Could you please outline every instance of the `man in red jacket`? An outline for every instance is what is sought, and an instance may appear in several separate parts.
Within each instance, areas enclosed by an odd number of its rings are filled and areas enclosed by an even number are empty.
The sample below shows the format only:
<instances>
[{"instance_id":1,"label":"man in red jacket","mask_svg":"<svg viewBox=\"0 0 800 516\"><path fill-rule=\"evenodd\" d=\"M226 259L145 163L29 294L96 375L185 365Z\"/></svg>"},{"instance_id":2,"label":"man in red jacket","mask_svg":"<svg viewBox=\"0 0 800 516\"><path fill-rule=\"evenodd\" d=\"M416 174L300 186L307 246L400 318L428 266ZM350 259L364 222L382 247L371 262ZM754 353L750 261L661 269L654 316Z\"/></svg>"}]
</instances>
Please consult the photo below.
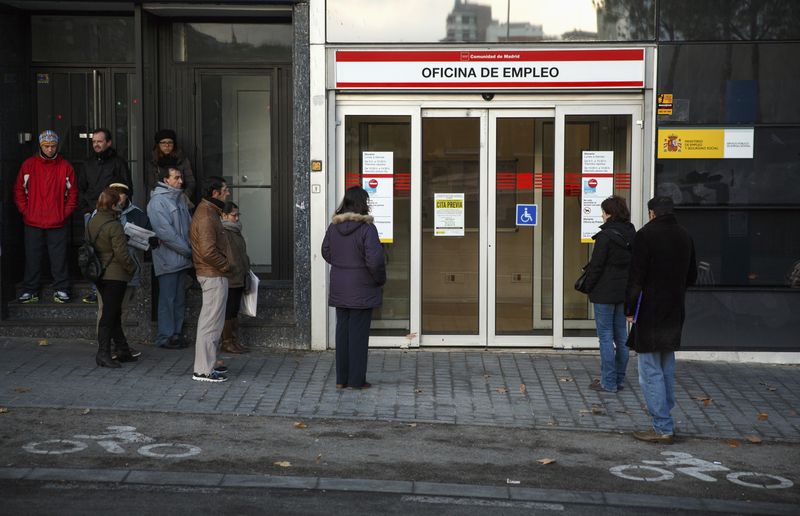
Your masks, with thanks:
<instances>
[{"instance_id":1,"label":"man in red jacket","mask_svg":"<svg viewBox=\"0 0 800 516\"><path fill-rule=\"evenodd\" d=\"M38 303L38 294L41 284L41 270L44 243L46 243L53 278L54 302L65 303L69 301L69 276L67 262L67 252L68 238L66 221L77 205L78 193L73 167L58 153L58 136L53 130L46 130L39 135L39 153L29 158L22 164L14 188L15 203L23 217L26 261L22 295L17 299L23 303Z\"/></svg>"}]
</instances>

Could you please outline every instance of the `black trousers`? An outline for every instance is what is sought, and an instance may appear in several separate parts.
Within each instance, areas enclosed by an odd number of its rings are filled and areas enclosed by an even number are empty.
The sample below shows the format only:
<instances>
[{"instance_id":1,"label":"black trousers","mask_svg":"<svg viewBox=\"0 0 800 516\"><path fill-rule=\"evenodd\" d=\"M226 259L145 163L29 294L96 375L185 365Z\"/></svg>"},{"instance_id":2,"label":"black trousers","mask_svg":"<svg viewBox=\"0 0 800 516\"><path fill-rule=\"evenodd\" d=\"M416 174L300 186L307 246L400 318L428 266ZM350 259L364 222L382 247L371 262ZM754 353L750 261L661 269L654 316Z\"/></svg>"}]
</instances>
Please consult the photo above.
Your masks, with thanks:
<instances>
[{"instance_id":1,"label":"black trousers","mask_svg":"<svg viewBox=\"0 0 800 516\"><path fill-rule=\"evenodd\" d=\"M59 228L45 229L24 225L25 260L26 264L23 283L23 292L30 293L37 293L41 286L41 272L45 246L46 246L49 257L51 273L53 277L53 289L57 291L68 291L70 286L67 259L68 235L66 226Z\"/></svg>"},{"instance_id":2,"label":"black trousers","mask_svg":"<svg viewBox=\"0 0 800 516\"><path fill-rule=\"evenodd\" d=\"M105 345L110 345L112 338L115 344L119 345L127 341L122 326L122 305L125 295L127 286L127 282L114 280L100 280L97 285L98 291L103 301L103 305L98 330L98 340L101 347Z\"/></svg>"},{"instance_id":3,"label":"black trousers","mask_svg":"<svg viewBox=\"0 0 800 516\"><path fill-rule=\"evenodd\" d=\"M228 293L225 310L225 320L237 319L239 313L244 287L237 287L233 288L229 288Z\"/></svg>"},{"instance_id":4,"label":"black trousers","mask_svg":"<svg viewBox=\"0 0 800 516\"><path fill-rule=\"evenodd\" d=\"M366 374L367 366L369 333L372 314L372 309L358 309L336 308L336 315L337 319L335 340L336 346L336 384L347 384L354 387L361 387L366 381Z\"/></svg>"}]
</instances>

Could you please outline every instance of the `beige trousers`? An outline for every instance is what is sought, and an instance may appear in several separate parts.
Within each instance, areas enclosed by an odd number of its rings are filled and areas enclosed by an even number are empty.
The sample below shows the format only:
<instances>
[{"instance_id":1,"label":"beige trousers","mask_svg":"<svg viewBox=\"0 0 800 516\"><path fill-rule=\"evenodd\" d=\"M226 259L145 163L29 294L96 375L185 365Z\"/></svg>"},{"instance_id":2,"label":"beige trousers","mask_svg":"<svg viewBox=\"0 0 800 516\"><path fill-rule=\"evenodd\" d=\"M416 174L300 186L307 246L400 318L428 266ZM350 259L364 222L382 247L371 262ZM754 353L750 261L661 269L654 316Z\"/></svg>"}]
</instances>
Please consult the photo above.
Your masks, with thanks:
<instances>
[{"instance_id":1,"label":"beige trousers","mask_svg":"<svg viewBox=\"0 0 800 516\"><path fill-rule=\"evenodd\" d=\"M202 306L198 320L195 353L194 373L208 375L212 372L216 360L218 344L224 326L228 287L228 279L224 277L207 277L198 275L197 279L202 289Z\"/></svg>"}]
</instances>

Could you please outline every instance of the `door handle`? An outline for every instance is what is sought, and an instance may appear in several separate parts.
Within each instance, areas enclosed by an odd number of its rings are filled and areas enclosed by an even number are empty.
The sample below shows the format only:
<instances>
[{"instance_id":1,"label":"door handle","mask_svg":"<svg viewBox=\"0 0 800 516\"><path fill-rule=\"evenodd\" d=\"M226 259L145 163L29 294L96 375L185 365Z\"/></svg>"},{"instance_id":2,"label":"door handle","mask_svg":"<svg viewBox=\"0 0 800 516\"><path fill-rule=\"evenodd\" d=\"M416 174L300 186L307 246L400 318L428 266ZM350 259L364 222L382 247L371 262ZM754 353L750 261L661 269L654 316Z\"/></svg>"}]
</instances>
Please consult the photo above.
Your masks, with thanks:
<instances>
[{"instance_id":1,"label":"door handle","mask_svg":"<svg viewBox=\"0 0 800 516\"><path fill-rule=\"evenodd\" d=\"M241 179L243 183L246 183L248 180L248 176L244 175L240 177L242 178Z\"/></svg>"}]
</instances>

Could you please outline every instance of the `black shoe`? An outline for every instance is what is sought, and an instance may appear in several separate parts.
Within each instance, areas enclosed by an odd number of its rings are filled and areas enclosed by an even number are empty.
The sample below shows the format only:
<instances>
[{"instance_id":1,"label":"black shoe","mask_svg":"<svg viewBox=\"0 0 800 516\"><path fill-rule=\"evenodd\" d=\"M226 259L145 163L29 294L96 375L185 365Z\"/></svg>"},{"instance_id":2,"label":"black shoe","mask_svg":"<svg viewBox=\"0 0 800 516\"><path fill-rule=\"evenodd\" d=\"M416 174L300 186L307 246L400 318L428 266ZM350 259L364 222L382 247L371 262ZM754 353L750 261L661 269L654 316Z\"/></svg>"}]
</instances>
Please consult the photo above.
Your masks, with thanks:
<instances>
[{"instance_id":1,"label":"black shoe","mask_svg":"<svg viewBox=\"0 0 800 516\"><path fill-rule=\"evenodd\" d=\"M112 352L112 359L117 359L122 362L133 361L141 355L141 351L134 349L136 348L128 347L128 353L126 354L124 353L122 354L130 358L127 361L117 357L120 355L116 349Z\"/></svg>"},{"instance_id":2,"label":"black shoe","mask_svg":"<svg viewBox=\"0 0 800 516\"><path fill-rule=\"evenodd\" d=\"M187 338L183 335L177 335L173 337L176 337L179 343L180 348L187 348L189 347L189 343Z\"/></svg>"},{"instance_id":3,"label":"black shoe","mask_svg":"<svg viewBox=\"0 0 800 516\"><path fill-rule=\"evenodd\" d=\"M181 349L183 346L180 345L180 340L176 337L178 336L172 336L167 342L159 346L159 347L167 349Z\"/></svg>"}]
</instances>

